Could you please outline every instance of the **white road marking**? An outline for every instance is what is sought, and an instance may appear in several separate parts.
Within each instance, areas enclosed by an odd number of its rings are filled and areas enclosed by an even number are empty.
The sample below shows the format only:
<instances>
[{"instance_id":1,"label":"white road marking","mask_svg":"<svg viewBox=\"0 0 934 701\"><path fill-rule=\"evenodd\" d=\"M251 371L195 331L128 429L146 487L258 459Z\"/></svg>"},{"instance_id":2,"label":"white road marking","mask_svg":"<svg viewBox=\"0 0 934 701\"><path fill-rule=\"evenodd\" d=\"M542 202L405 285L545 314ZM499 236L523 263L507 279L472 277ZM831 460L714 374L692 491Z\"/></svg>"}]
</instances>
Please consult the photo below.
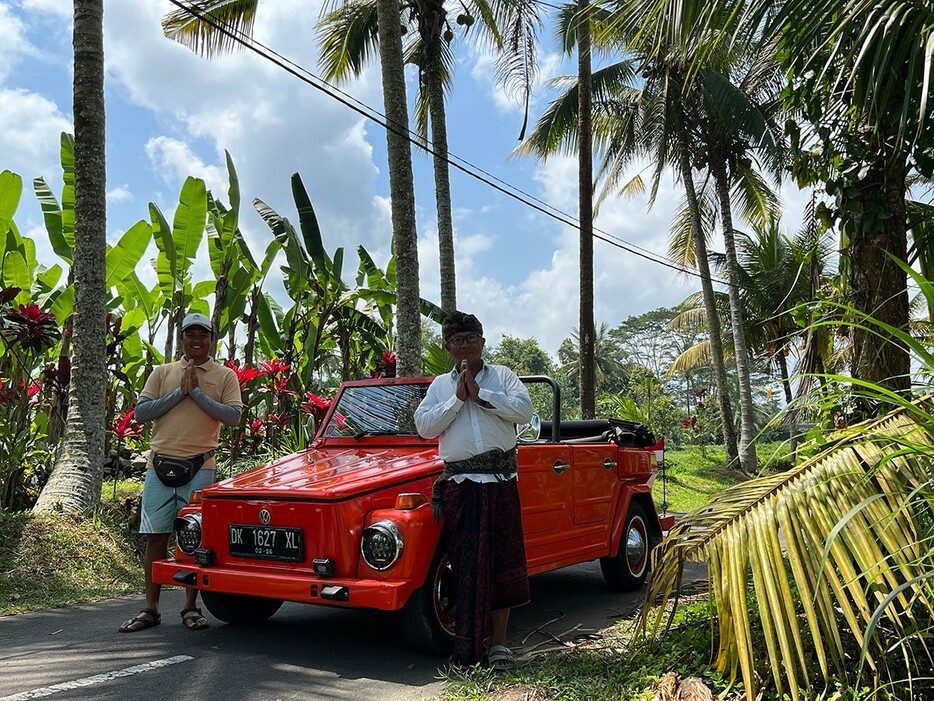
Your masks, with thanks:
<instances>
[{"instance_id":1,"label":"white road marking","mask_svg":"<svg viewBox=\"0 0 934 701\"><path fill-rule=\"evenodd\" d=\"M53 685L9 696L0 697L0 701L22 701L49 696L61 692L90 686L113 680L117 678L129 676L195 659L186 655L178 655L172 657L105 673Z\"/></svg>"}]
</instances>

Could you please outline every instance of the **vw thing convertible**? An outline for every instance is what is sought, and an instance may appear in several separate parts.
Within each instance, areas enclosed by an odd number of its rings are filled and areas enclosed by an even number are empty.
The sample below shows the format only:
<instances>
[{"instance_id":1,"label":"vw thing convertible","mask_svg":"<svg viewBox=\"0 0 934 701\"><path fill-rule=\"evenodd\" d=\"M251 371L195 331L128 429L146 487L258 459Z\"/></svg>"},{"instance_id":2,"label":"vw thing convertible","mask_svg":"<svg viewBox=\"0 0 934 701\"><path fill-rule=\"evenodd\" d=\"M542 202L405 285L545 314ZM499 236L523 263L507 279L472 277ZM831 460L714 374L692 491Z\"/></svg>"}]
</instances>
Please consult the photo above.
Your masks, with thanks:
<instances>
[{"instance_id":1,"label":"vw thing convertible","mask_svg":"<svg viewBox=\"0 0 934 701\"><path fill-rule=\"evenodd\" d=\"M432 378L385 378L344 382L308 449L211 485L196 495L175 521L176 558L154 563L154 582L200 588L204 604L215 617L229 623L260 623L274 614L284 601L397 611L406 638L420 650L447 653L453 640L452 573L445 557L442 524L434 520L430 503L431 488L442 467L435 441L420 438L412 417ZM548 377L522 377L525 383L540 386L535 395L551 393L551 419L519 427L518 480L529 575L533 575L599 558L606 583L614 590L631 591L643 586L649 570L651 549L670 525L671 517L659 518L650 491L658 471L656 439L640 424L618 420L561 421L558 385Z\"/></svg>"}]
</instances>

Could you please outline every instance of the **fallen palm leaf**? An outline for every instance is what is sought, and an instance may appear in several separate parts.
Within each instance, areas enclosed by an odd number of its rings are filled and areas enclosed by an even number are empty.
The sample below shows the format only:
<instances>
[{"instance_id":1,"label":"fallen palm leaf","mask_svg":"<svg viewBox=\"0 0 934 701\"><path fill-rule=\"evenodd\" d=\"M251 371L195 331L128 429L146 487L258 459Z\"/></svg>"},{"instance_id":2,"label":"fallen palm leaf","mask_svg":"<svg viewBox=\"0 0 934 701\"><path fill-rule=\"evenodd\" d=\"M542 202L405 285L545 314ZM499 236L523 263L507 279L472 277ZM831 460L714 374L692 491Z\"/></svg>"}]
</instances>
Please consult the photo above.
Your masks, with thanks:
<instances>
[{"instance_id":1,"label":"fallen palm leaf","mask_svg":"<svg viewBox=\"0 0 934 701\"><path fill-rule=\"evenodd\" d=\"M848 675L846 651L861 648L864 662L876 674L894 658L911 668L921 632L934 621L934 593L920 517L931 518L928 502L934 440L929 404L920 400L877 420L851 427L831 447L787 472L755 479L728 489L703 508L685 516L659 547L640 625L643 633L658 634L677 601L682 570L687 560L707 563L718 641L714 664L719 671L729 670L732 681L741 676L749 697L755 697L757 668L766 658L780 697L785 690L795 700L811 683L808 672L816 664L825 683L834 673ZM761 630L762 645L754 645L753 620ZM894 645L898 655L893 657L886 645Z\"/></svg>"}]
</instances>

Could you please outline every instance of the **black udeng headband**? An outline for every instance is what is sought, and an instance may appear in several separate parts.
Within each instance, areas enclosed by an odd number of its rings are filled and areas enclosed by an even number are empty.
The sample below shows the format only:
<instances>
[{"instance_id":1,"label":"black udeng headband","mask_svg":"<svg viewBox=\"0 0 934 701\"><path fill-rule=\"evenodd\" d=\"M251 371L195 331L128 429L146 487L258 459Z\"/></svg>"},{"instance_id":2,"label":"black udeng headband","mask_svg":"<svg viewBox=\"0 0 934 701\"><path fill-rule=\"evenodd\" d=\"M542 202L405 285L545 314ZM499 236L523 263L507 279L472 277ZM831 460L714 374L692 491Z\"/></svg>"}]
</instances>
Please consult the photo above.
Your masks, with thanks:
<instances>
[{"instance_id":1,"label":"black udeng headband","mask_svg":"<svg viewBox=\"0 0 934 701\"><path fill-rule=\"evenodd\" d=\"M476 316L458 311L453 311L447 318L443 326L442 331L443 337L446 343L456 333L475 332L482 336L483 334L483 329L482 325Z\"/></svg>"}]
</instances>

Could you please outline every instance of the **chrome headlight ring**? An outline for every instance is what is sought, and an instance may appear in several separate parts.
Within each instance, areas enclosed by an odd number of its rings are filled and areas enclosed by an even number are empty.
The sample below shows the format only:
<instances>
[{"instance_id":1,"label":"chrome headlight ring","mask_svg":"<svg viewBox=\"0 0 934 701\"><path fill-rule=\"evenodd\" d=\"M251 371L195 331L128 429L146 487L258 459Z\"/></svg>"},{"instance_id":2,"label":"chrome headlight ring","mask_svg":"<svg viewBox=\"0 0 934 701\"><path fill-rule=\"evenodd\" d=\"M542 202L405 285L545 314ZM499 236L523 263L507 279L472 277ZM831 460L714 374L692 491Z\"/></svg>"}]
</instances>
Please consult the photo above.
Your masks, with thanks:
<instances>
[{"instance_id":1,"label":"chrome headlight ring","mask_svg":"<svg viewBox=\"0 0 934 701\"><path fill-rule=\"evenodd\" d=\"M371 568L377 571L387 570L399 560L402 554L404 544L402 532L394 522L389 520L380 520L366 527L363 532L361 540L361 554L366 564Z\"/></svg>"},{"instance_id":2,"label":"chrome headlight ring","mask_svg":"<svg viewBox=\"0 0 934 701\"><path fill-rule=\"evenodd\" d=\"M200 512L193 512L175 519L174 524L174 529L176 537L176 542L180 550L191 557L201 545L202 541L202 516Z\"/></svg>"}]
</instances>

